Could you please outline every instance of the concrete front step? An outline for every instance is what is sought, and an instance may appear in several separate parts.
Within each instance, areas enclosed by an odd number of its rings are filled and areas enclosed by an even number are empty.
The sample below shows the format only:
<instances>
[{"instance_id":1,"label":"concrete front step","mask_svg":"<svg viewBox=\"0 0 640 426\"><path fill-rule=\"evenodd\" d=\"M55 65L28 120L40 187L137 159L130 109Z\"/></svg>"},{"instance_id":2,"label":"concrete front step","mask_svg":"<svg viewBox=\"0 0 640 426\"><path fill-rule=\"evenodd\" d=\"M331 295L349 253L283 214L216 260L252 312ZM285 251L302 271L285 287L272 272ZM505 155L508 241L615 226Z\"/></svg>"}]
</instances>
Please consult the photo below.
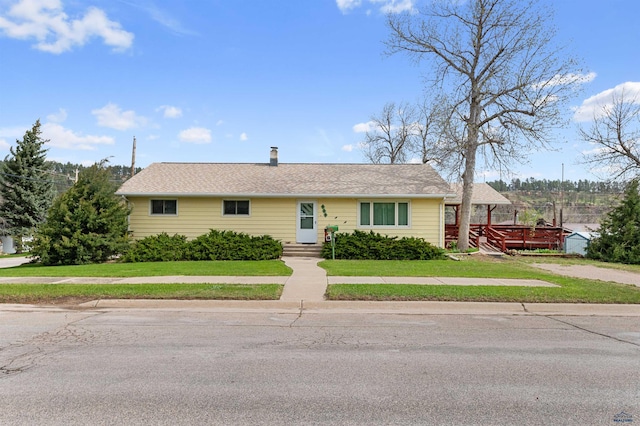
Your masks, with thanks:
<instances>
[{"instance_id":1,"label":"concrete front step","mask_svg":"<svg viewBox=\"0 0 640 426\"><path fill-rule=\"evenodd\" d=\"M315 257L320 258L321 256L322 244L285 244L283 248L283 256L290 257Z\"/></svg>"}]
</instances>

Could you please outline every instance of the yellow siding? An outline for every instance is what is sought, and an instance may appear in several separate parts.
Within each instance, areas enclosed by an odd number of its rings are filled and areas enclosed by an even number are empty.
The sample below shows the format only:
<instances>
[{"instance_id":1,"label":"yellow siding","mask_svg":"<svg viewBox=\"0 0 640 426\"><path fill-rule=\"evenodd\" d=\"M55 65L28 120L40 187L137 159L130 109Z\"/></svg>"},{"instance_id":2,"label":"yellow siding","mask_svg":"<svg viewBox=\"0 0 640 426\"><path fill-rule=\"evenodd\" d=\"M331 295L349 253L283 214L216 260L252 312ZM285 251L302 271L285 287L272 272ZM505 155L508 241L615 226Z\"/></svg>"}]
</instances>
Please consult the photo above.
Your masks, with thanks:
<instances>
[{"instance_id":1,"label":"yellow siding","mask_svg":"<svg viewBox=\"0 0 640 426\"><path fill-rule=\"evenodd\" d=\"M128 197L132 210L130 217L130 229L136 239L165 232L170 235L181 234L191 239L206 233L211 229L224 230L232 230L253 235L267 234L285 243L296 242L297 206L298 199L274 198L251 198L250 203L250 216L246 217L222 216L222 198L199 198L177 197L177 216L149 215L149 197ZM423 238L431 243L439 246L443 246L442 215L443 204L441 200L422 199L410 201L410 227L366 228L357 226L358 216L358 199L314 199L306 198L301 201L316 201L317 207L318 242L323 242L323 231L326 225L339 225L339 231L349 233L356 229L367 231L371 229L383 235L396 236L414 236ZM327 217L323 216L321 205L325 206Z\"/></svg>"}]
</instances>

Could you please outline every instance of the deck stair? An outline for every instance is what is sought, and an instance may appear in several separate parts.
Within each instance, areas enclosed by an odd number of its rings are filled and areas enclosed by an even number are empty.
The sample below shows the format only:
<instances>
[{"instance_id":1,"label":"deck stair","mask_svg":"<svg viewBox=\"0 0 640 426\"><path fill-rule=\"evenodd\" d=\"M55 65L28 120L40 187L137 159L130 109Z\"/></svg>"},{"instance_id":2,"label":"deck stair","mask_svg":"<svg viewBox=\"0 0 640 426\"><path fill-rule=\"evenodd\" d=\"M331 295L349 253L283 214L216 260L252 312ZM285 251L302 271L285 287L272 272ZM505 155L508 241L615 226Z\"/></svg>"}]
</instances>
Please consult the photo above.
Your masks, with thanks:
<instances>
[{"instance_id":1,"label":"deck stair","mask_svg":"<svg viewBox=\"0 0 640 426\"><path fill-rule=\"evenodd\" d=\"M479 243L479 249L480 253L487 255L492 255L499 256L503 255L503 252L497 247L488 242L487 242L485 237L481 237Z\"/></svg>"},{"instance_id":2,"label":"deck stair","mask_svg":"<svg viewBox=\"0 0 640 426\"><path fill-rule=\"evenodd\" d=\"M322 244L284 244L283 251L283 256L290 257L306 257L321 258Z\"/></svg>"}]
</instances>

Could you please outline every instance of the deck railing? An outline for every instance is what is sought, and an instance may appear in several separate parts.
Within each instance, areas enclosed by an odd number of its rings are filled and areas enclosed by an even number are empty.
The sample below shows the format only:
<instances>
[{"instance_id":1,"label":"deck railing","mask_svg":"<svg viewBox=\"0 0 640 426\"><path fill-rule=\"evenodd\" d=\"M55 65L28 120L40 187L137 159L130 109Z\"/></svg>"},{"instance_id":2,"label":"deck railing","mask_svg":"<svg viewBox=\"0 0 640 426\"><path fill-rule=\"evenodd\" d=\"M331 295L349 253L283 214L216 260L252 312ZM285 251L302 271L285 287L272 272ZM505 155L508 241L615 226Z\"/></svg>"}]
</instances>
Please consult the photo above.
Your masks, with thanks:
<instances>
[{"instance_id":1,"label":"deck railing","mask_svg":"<svg viewBox=\"0 0 640 426\"><path fill-rule=\"evenodd\" d=\"M553 227L541 226L533 228L523 225L491 225L471 224L470 229L469 240L471 246L478 247L482 236L486 237L487 242L504 252L510 249L520 250L527 249L545 249L558 250L563 247L564 239L566 233L564 229L560 227ZM454 240L458 240L458 230L457 225L445 225L445 240L447 244Z\"/></svg>"}]
</instances>

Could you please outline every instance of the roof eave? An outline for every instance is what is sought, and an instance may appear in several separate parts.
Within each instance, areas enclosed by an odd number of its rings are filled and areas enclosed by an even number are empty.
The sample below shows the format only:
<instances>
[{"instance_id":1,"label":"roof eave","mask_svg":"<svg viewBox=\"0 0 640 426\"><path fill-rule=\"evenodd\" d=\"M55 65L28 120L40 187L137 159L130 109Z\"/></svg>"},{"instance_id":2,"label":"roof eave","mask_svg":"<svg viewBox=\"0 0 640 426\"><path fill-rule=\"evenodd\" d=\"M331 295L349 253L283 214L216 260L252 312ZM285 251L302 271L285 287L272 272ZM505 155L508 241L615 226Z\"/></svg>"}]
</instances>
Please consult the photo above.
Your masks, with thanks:
<instances>
[{"instance_id":1,"label":"roof eave","mask_svg":"<svg viewBox=\"0 0 640 426\"><path fill-rule=\"evenodd\" d=\"M451 195L446 193L418 194L329 194L321 193L307 194L303 193L289 194L274 194L244 193L155 193L127 192L117 191L116 195L128 197L181 197L198 198L213 197L217 198L221 197L244 198L377 198L394 199L398 198L443 199Z\"/></svg>"}]
</instances>

